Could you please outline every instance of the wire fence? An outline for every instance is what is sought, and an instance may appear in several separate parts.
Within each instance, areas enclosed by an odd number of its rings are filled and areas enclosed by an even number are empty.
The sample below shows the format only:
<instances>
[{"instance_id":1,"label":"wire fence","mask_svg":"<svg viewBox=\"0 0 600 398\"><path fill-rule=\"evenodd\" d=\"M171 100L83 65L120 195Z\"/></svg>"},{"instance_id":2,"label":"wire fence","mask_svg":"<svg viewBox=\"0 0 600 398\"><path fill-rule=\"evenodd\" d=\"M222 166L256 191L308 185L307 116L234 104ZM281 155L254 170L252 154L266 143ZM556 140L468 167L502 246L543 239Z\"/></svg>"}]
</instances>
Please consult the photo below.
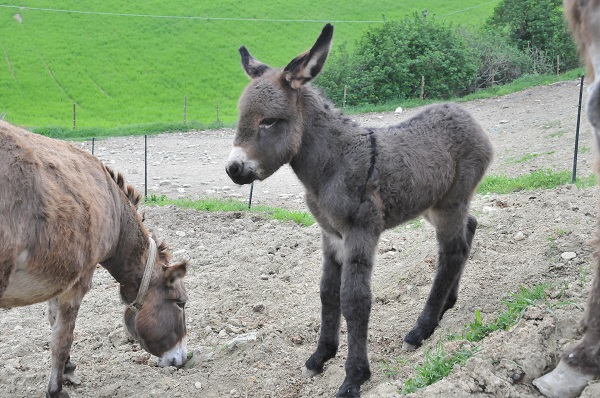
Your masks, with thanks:
<instances>
[{"instance_id":1,"label":"wire fence","mask_svg":"<svg viewBox=\"0 0 600 398\"><path fill-rule=\"evenodd\" d=\"M580 76L579 89L578 110L576 120L576 125L573 156L572 183L576 183L577 173L577 162L579 147L579 138L581 122L581 116L583 104L583 91L585 75ZM144 196L147 201L148 197L148 135L144 135L144 151L143 155L144 163L144 177L143 182ZM254 184L252 183L249 188L249 193L247 202L248 204L248 208L251 208L253 196ZM91 153L94 154L95 148L95 144L96 138L91 138ZM74 128L75 126L75 120L74 122ZM185 108L185 101L184 106Z\"/></svg>"}]
</instances>

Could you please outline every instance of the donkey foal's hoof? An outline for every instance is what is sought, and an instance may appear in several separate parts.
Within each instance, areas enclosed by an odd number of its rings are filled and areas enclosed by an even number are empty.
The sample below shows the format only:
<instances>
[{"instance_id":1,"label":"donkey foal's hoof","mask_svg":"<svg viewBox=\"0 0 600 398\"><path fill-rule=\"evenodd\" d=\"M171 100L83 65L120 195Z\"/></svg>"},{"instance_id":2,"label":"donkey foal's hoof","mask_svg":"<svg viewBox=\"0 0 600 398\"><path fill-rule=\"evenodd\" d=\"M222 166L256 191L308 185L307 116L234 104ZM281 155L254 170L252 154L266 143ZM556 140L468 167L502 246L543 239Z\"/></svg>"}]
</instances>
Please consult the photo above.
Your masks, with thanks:
<instances>
[{"instance_id":1,"label":"donkey foal's hoof","mask_svg":"<svg viewBox=\"0 0 600 398\"><path fill-rule=\"evenodd\" d=\"M313 370L308 369L306 366L303 366L302 371L302 376L306 378L311 378L320 373L319 371Z\"/></svg>"},{"instance_id":2,"label":"donkey foal's hoof","mask_svg":"<svg viewBox=\"0 0 600 398\"><path fill-rule=\"evenodd\" d=\"M336 396L336 397L340 398L342 397L347 398L351 398L360 397L360 387L344 387L344 385L342 385Z\"/></svg>"},{"instance_id":3,"label":"donkey foal's hoof","mask_svg":"<svg viewBox=\"0 0 600 398\"><path fill-rule=\"evenodd\" d=\"M402 347L403 350L408 351L413 351L419 348L419 345L412 344L405 341L404 340Z\"/></svg>"},{"instance_id":4,"label":"donkey foal's hoof","mask_svg":"<svg viewBox=\"0 0 600 398\"><path fill-rule=\"evenodd\" d=\"M551 372L534 380L533 383L543 395L549 398L573 398L578 397L588 384L588 382L594 379L594 376L581 373L561 360L557 367Z\"/></svg>"}]
</instances>

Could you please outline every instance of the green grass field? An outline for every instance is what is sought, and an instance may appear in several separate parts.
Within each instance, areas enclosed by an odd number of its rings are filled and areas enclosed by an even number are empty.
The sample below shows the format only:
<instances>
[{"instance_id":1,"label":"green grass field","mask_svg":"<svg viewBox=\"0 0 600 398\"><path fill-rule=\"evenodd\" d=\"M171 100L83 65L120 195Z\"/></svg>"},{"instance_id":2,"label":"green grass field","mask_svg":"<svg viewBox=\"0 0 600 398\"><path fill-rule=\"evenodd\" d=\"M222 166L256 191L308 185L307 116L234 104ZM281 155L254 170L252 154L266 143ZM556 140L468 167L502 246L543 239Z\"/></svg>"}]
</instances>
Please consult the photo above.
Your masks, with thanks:
<instances>
[{"instance_id":1,"label":"green grass field","mask_svg":"<svg viewBox=\"0 0 600 398\"><path fill-rule=\"evenodd\" d=\"M242 43L259 59L274 66L284 66L292 58L312 45L325 22L332 22L336 28L334 43L346 42L351 46L370 25L377 24L384 19L399 19L410 13L427 10L430 17L459 24L479 25L488 17L499 0L424 1L410 0L399 2L390 0L342 2L307 1L296 3L279 0L257 3L226 0L215 2L146 0L142 2L57 0L52 2L36 0L18 1L0 1L0 117L12 123L29 127L73 126L73 104L77 104L77 126L110 128L123 125L159 123L182 123L184 95L187 97L187 121L209 125L217 120L216 106L218 101L220 122L235 122L237 98L248 80L241 69L237 50Z\"/></svg>"}]
</instances>

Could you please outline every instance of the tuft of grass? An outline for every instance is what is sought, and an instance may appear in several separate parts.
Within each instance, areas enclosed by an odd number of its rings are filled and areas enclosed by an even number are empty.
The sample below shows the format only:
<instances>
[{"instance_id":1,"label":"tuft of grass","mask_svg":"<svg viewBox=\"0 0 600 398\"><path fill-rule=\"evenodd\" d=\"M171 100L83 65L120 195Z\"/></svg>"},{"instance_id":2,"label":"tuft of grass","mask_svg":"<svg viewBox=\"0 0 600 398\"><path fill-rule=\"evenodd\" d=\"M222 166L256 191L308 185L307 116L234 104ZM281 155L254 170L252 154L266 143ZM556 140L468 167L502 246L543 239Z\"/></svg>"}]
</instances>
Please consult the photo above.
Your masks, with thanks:
<instances>
[{"instance_id":1,"label":"tuft of grass","mask_svg":"<svg viewBox=\"0 0 600 398\"><path fill-rule=\"evenodd\" d=\"M540 153L536 153L526 154L521 157L521 158L516 159L511 157L512 158L507 159L508 164L509 163L524 163L536 158L542 155L550 155L556 152L554 151L548 151L550 152Z\"/></svg>"},{"instance_id":2,"label":"tuft of grass","mask_svg":"<svg viewBox=\"0 0 600 398\"><path fill-rule=\"evenodd\" d=\"M384 372L385 376L389 378L394 379L398 376L399 368L408 364L408 361L404 360L400 358L397 358L393 361L389 361L391 360L384 359L380 362L379 366L382 370Z\"/></svg>"},{"instance_id":3,"label":"tuft of grass","mask_svg":"<svg viewBox=\"0 0 600 398\"><path fill-rule=\"evenodd\" d=\"M544 125L543 126L544 129L556 128L561 127L561 124L560 120L557 120L549 122Z\"/></svg>"},{"instance_id":4,"label":"tuft of grass","mask_svg":"<svg viewBox=\"0 0 600 398\"><path fill-rule=\"evenodd\" d=\"M579 274L578 283L580 287L584 287L583 286L587 280L588 275L590 270L589 266L580 266L579 269Z\"/></svg>"},{"instance_id":5,"label":"tuft of grass","mask_svg":"<svg viewBox=\"0 0 600 398\"><path fill-rule=\"evenodd\" d=\"M310 213L299 211L292 211L278 208L263 206L255 206L249 209L247 203L235 200L224 200L212 198L208 198L196 200L188 199L170 199L163 195L159 197L152 195L144 201L146 204L160 206L172 205L183 208L187 208L202 211L216 212L220 211L227 212L249 212L258 214L270 219L282 221L292 221L302 226L310 226L316 222Z\"/></svg>"},{"instance_id":6,"label":"tuft of grass","mask_svg":"<svg viewBox=\"0 0 600 398\"><path fill-rule=\"evenodd\" d=\"M503 194L527 190L540 189L552 189L562 185L570 184L572 177L571 172L567 171L554 171L550 169L543 169L534 171L530 173L516 177L508 177L504 175L490 175L485 177L479 186L477 192L482 194L489 193L494 193ZM585 177L579 177L576 181L575 185L579 188L591 187L596 185L596 175L592 175Z\"/></svg>"},{"instance_id":7,"label":"tuft of grass","mask_svg":"<svg viewBox=\"0 0 600 398\"><path fill-rule=\"evenodd\" d=\"M482 322L481 314L479 309L475 311L475 320L468 325L466 331L461 335L457 337L472 342L476 342L480 341L492 332L499 330L507 330L519 321L527 307L528 307L545 298L547 290L552 286L548 283L535 285L531 290L521 286L517 293L511 293L509 298L501 302L508 307L504 312L500 313L495 320L488 324Z\"/></svg>"},{"instance_id":8,"label":"tuft of grass","mask_svg":"<svg viewBox=\"0 0 600 398\"><path fill-rule=\"evenodd\" d=\"M406 381L405 382L402 390L402 394L409 394L434 383L449 375L455 364L463 365L466 361L478 351L478 347L473 348L463 347L451 353L446 353L441 340L434 350L426 350L424 363L415 367L416 376Z\"/></svg>"}]
</instances>

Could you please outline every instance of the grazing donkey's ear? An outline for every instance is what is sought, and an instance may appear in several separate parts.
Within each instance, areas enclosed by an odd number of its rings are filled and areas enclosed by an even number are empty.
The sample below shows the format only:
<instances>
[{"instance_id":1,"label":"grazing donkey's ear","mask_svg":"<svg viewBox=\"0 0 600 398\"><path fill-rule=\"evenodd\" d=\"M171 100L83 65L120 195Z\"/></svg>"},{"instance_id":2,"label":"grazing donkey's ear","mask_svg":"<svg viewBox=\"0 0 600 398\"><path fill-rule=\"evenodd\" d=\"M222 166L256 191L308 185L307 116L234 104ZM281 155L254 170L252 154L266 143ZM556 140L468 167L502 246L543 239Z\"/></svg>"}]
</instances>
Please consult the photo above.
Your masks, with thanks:
<instances>
[{"instance_id":1,"label":"grazing donkey's ear","mask_svg":"<svg viewBox=\"0 0 600 398\"><path fill-rule=\"evenodd\" d=\"M333 26L330 24L326 24L319 37L311 49L305 52L294 59L284 68L284 78L293 89L297 89L307 82L316 77L321 70L326 60L331 47L333 32Z\"/></svg>"},{"instance_id":2,"label":"grazing donkey's ear","mask_svg":"<svg viewBox=\"0 0 600 398\"><path fill-rule=\"evenodd\" d=\"M254 79L259 77L271 68L267 65L255 59L248 51L245 46L241 46L239 50L241 56L241 60L243 68L250 78Z\"/></svg>"},{"instance_id":3,"label":"grazing donkey's ear","mask_svg":"<svg viewBox=\"0 0 600 398\"><path fill-rule=\"evenodd\" d=\"M188 263L185 259L184 261L174 264L170 266L162 266L165 273L165 278L167 286L172 286L174 282L178 279L182 278L186 275Z\"/></svg>"}]
</instances>

